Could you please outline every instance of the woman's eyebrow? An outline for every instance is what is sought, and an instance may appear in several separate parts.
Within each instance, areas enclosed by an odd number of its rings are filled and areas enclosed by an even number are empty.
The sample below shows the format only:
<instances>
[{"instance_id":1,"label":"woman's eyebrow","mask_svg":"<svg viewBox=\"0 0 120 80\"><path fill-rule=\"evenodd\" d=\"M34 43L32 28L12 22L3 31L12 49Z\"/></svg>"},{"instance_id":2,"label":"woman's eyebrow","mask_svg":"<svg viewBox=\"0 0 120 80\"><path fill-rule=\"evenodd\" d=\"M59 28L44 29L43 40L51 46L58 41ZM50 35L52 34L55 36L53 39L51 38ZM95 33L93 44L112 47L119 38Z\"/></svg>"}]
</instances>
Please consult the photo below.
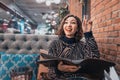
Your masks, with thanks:
<instances>
[{"instance_id":1,"label":"woman's eyebrow","mask_svg":"<svg viewBox=\"0 0 120 80\"><path fill-rule=\"evenodd\" d=\"M70 21L75 21L76 23L76 20L72 20ZM64 20L67 21L69 20Z\"/></svg>"}]
</instances>

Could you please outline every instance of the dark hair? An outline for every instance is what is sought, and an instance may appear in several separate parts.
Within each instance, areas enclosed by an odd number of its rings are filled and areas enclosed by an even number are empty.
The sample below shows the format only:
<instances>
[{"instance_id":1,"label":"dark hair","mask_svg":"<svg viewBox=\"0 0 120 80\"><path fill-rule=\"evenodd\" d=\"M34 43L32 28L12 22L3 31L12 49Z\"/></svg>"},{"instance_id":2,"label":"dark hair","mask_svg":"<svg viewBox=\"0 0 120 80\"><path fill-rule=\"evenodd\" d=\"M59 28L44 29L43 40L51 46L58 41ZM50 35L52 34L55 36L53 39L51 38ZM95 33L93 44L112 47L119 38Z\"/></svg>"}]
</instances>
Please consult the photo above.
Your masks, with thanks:
<instances>
[{"instance_id":1,"label":"dark hair","mask_svg":"<svg viewBox=\"0 0 120 80\"><path fill-rule=\"evenodd\" d=\"M83 36L82 22L81 21L79 18L80 17L75 16L71 14L69 14L65 16L62 20L59 28L57 33L60 38L61 36L65 35L63 28L64 23L67 18L70 17L74 17L76 19L77 23L78 28L77 26L78 29L75 35L76 42L77 41L79 41Z\"/></svg>"}]
</instances>

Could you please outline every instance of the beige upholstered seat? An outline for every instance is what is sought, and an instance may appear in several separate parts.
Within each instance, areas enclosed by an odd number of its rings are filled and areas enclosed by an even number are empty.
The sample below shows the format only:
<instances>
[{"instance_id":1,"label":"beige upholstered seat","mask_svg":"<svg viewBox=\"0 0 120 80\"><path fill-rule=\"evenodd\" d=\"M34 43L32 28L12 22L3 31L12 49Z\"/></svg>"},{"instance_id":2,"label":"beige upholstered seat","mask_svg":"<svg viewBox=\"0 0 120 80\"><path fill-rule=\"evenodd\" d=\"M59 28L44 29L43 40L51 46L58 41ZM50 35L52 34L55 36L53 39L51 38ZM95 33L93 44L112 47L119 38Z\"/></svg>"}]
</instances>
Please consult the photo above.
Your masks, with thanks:
<instances>
[{"instance_id":1,"label":"beige upholstered seat","mask_svg":"<svg viewBox=\"0 0 120 80\"><path fill-rule=\"evenodd\" d=\"M48 50L48 48L49 44L53 41L51 40L57 39L57 36L55 35L42 35L28 34L0 34L0 51L5 51L7 53L39 53L40 49L43 49Z\"/></svg>"}]
</instances>

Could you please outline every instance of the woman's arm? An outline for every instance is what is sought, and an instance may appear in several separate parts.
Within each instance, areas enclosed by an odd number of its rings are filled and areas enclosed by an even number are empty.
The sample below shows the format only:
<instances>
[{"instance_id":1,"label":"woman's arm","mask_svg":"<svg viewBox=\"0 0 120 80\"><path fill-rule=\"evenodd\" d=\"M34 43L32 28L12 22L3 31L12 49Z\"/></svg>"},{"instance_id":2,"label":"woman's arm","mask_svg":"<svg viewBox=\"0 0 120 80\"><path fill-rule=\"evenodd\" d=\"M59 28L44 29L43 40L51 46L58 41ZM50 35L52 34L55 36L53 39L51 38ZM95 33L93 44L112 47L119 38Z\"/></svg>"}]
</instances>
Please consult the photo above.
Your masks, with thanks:
<instances>
[{"instance_id":1,"label":"woman's arm","mask_svg":"<svg viewBox=\"0 0 120 80\"><path fill-rule=\"evenodd\" d=\"M86 50L92 52L89 54L93 55L90 57L95 58L99 58L100 56L100 55L97 44L94 37L93 38L92 30L92 26L93 22L89 20L89 21L84 17L83 23L82 24L84 35L86 42Z\"/></svg>"},{"instance_id":2,"label":"woman's arm","mask_svg":"<svg viewBox=\"0 0 120 80\"><path fill-rule=\"evenodd\" d=\"M92 58L99 58L100 57L100 54L98 49L97 43L96 43L95 38L93 37L92 31L89 32L87 32L83 34L85 35L85 40L86 40L86 47L87 49L89 48L90 51L91 51ZM87 47L89 47L87 48Z\"/></svg>"}]
</instances>

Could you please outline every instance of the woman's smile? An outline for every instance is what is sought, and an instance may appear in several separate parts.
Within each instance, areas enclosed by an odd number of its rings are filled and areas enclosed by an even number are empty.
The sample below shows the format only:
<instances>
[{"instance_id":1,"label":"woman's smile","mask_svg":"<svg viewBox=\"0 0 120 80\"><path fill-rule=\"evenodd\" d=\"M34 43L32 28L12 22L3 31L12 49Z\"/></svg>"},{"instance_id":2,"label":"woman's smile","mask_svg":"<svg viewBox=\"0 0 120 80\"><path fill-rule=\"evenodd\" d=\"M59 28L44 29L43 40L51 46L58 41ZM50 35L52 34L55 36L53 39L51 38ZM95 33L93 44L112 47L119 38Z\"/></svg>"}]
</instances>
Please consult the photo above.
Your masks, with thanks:
<instances>
[{"instance_id":1,"label":"woman's smile","mask_svg":"<svg viewBox=\"0 0 120 80\"><path fill-rule=\"evenodd\" d=\"M67 18L64 24L63 29L67 38L68 36L69 38L74 37L75 34L77 30L77 22L75 18L74 17L71 17Z\"/></svg>"},{"instance_id":2,"label":"woman's smile","mask_svg":"<svg viewBox=\"0 0 120 80\"><path fill-rule=\"evenodd\" d=\"M71 32L73 30L71 28L67 28L65 29L67 32Z\"/></svg>"}]
</instances>

